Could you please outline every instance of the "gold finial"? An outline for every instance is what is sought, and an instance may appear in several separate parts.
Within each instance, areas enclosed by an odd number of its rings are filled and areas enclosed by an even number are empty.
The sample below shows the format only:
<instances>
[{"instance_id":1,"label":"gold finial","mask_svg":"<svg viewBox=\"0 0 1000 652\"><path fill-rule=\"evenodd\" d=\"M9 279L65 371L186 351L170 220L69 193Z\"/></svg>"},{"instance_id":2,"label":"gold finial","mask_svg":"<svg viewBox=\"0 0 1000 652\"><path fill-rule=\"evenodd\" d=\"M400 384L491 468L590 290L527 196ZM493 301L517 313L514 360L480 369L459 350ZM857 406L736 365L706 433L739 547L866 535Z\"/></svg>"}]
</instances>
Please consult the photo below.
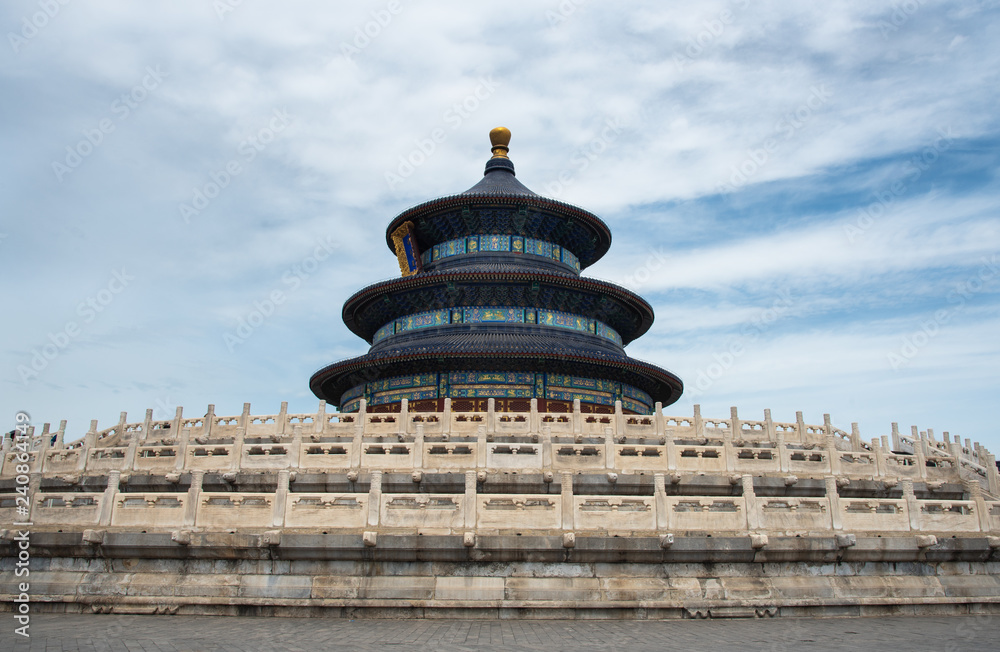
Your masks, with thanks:
<instances>
[{"instance_id":1,"label":"gold finial","mask_svg":"<svg viewBox=\"0 0 1000 652\"><path fill-rule=\"evenodd\" d=\"M504 127L496 127L489 132L492 148L493 158L507 158L508 147L511 136L510 130Z\"/></svg>"}]
</instances>

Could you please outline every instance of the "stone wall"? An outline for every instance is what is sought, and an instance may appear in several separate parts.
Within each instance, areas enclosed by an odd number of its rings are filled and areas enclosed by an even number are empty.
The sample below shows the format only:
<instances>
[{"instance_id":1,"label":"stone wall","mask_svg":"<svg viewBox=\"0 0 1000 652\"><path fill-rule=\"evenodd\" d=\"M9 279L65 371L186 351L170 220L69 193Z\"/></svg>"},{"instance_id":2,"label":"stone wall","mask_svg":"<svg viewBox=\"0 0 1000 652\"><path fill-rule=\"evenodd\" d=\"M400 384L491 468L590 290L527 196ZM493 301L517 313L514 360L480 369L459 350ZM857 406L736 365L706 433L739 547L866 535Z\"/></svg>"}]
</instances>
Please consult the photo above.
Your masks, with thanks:
<instances>
[{"instance_id":1,"label":"stone wall","mask_svg":"<svg viewBox=\"0 0 1000 652\"><path fill-rule=\"evenodd\" d=\"M443 615L473 612L500 617L522 615L638 617L883 612L887 609L990 610L1000 605L1000 482L992 455L979 445L914 430L863 441L855 424L850 433L833 427L827 415L822 426L791 423L743 420L734 407L728 419L665 416L610 415L521 413L454 413L446 400L445 412L380 414L327 414L323 402L315 414L251 415L247 404L241 416L184 418L181 408L171 421L143 420L98 431L95 422L81 442L65 445L65 426L33 436L27 460L6 441L0 477L0 523L18 522L16 485L29 484L33 585L53 609L227 613L260 609L289 614ZM3 574L13 572L15 528L0 533L10 554L0 564Z\"/></svg>"}]
</instances>

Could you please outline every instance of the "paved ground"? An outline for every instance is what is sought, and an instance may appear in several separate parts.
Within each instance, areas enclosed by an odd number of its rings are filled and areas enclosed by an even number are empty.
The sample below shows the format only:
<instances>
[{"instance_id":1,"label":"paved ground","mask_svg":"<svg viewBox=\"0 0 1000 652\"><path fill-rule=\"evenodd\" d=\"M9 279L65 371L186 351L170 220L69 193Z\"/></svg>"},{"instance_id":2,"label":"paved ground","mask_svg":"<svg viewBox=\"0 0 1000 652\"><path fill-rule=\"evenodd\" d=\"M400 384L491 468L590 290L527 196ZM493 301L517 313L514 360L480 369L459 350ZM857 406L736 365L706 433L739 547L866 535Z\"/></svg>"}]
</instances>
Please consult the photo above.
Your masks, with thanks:
<instances>
[{"instance_id":1,"label":"paved ground","mask_svg":"<svg viewBox=\"0 0 1000 652\"><path fill-rule=\"evenodd\" d=\"M881 652L1000 650L1000 617L938 617L916 618L713 620L637 621L514 621L350 620L237 617L86 615L43 614L31 616L30 640L14 634L14 614L1 613L0 649L5 652L52 651L95 652L146 652L171 651L217 652L353 650L432 650L439 652L474 650L623 650L633 652L644 650L696 650L800 652L834 650L877 650Z\"/></svg>"}]
</instances>

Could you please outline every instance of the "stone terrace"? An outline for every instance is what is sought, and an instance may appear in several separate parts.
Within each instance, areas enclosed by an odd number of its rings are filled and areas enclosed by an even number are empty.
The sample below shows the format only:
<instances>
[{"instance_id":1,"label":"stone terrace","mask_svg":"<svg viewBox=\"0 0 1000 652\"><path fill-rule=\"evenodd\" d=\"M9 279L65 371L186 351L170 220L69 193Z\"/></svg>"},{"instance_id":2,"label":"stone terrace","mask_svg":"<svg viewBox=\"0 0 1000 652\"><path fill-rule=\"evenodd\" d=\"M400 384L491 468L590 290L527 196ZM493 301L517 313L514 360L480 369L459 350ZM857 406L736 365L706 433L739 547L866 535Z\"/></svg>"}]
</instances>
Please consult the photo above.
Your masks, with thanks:
<instances>
[{"instance_id":1,"label":"stone terrace","mask_svg":"<svg viewBox=\"0 0 1000 652\"><path fill-rule=\"evenodd\" d=\"M855 424L850 433L825 424L788 423L742 419L734 407L729 418L677 417L623 415L620 403L613 414L553 413L521 412L464 412L410 412L405 401L399 413L327 414L324 402L311 414L252 415L248 403L241 415L185 418L180 408L173 420L128 422L124 412L118 425L99 431L95 421L81 442L65 445L65 425L34 435L27 461L6 442L0 476L0 519L18 522L16 485L29 481L34 586L51 609L133 612L254 613L262 609L287 615L428 615L639 618L834 613L846 607L873 614L898 605L934 607L953 614L1000 607L1000 481L993 456L980 445L916 430L863 440ZM12 571L15 530L3 530L11 555L0 562L0 571Z\"/></svg>"}]
</instances>

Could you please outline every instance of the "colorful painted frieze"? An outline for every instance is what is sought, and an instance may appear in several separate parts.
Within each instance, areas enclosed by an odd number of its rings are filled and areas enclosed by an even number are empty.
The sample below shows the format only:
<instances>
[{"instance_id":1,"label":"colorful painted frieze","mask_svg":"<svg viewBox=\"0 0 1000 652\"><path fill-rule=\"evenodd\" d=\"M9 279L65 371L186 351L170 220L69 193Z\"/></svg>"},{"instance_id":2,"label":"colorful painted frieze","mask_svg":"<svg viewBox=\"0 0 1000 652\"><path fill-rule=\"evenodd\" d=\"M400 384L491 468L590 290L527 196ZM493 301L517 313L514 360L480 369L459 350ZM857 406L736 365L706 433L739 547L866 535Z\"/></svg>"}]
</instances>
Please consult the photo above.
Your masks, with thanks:
<instances>
[{"instance_id":1,"label":"colorful painted frieze","mask_svg":"<svg viewBox=\"0 0 1000 652\"><path fill-rule=\"evenodd\" d=\"M475 308L467 308L463 310L463 323L523 323L524 319L524 312L522 308L490 307L479 307Z\"/></svg>"},{"instance_id":2,"label":"colorful painted frieze","mask_svg":"<svg viewBox=\"0 0 1000 652\"><path fill-rule=\"evenodd\" d=\"M450 393L453 398L533 398L533 390L531 386L524 387L512 386L480 385L459 385L451 388Z\"/></svg>"},{"instance_id":3,"label":"colorful painted frieze","mask_svg":"<svg viewBox=\"0 0 1000 652\"><path fill-rule=\"evenodd\" d=\"M361 397L364 395L365 386L364 384L360 384L349 389L342 394L342 400L349 400Z\"/></svg>"},{"instance_id":4,"label":"colorful painted frieze","mask_svg":"<svg viewBox=\"0 0 1000 652\"><path fill-rule=\"evenodd\" d=\"M604 323L596 320L596 327L598 335L614 342L620 346L622 345L622 338L618 332Z\"/></svg>"},{"instance_id":5,"label":"colorful painted frieze","mask_svg":"<svg viewBox=\"0 0 1000 652\"><path fill-rule=\"evenodd\" d=\"M479 251L510 251L510 236L502 235L481 235L479 238Z\"/></svg>"},{"instance_id":6,"label":"colorful painted frieze","mask_svg":"<svg viewBox=\"0 0 1000 652\"><path fill-rule=\"evenodd\" d=\"M372 342L378 342L396 333L431 327L463 323L521 323L538 324L596 334L621 346L622 342L621 336L613 329L602 322L578 315L556 311L529 308L493 307L459 307L425 312L406 316L384 325L376 331Z\"/></svg>"},{"instance_id":7,"label":"colorful painted frieze","mask_svg":"<svg viewBox=\"0 0 1000 652\"><path fill-rule=\"evenodd\" d=\"M429 385L436 386L437 382L437 374L421 374L415 375L399 376L375 381L369 384L372 391L376 392L404 388L425 386Z\"/></svg>"},{"instance_id":8,"label":"colorful painted frieze","mask_svg":"<svg viewBox=\"0 0 1000 652\"><path fill-rule=\"evenodd\" d=\"M395 322L390 322L377 330L373 338L373 343L378 342L395 333Z\"/></svg>"},{"instance_id":9,"label":"colorful painted frieze","mask_svg":"<svg viewBox=\"0 0 1000 652\"><path fill-rule=\"evenodd\" d=\"M546 310L538 310L538 323L546 325L568 328L588 333L591 329L591 320L579 315L575 315L558 311Z\"/></svg>"},{"instance_id":10,"label":"colorful painted frieze","mask_svg":"<svg viewBox=\"0 0 1000 652\"><path fill-rule=\"evenodd\" d=\"M622 398L622 406L624 410L626 410L641 414L646 414L651 412L653 407L651 404L647 404L627 398Z\"/></svg>"},{"instance_id":11,"label":"colorful painted frieze","mask_svg":"<svg viewBox=\"0 0 1000 652\"><path fill-rule=\"evenodd\" d=\"M425 388L378 392L373 395L372 402L373 405L378 405L398 402L404 399L412 401L438 398L436 386L435 387Z\"/></svg>"},{"instance_id":12,"label":"colorful painted frieze","mask_svg":"<svg viewBox=\"0 0 1000 652\"><path fill-rule=\"evenodd\" d=\"M542 256L548 258L552 258L552 244L545 241L532 238L525 238L525 253L533 255Z\"/></svg>"},{"instance_id":13,"label":"colorful painted frieze","mask_svg":"<svg viewBox=\"0 0 1000 652\"><path fill-rule=\"evenodd\" d=\"M614 399L612 395L608 394L593 392L586 392L578 390L562 390L549 387L546 391L546 399L554 400L571 401L578 399L584 402L606 405L614 405Z\"/></svg>"},{"instance_id":14,"label":"colorful painted frieze","mask_svg":"<svg viewBox=\"0 0 1000 652\"><path fill-rule=\"evenodd\" d=\"M578 257L571 252L565 249L562 249L562 262L566 263L574 267L578 272L581 268L580 263Z\"/></svg>"},{"instance_id":15,"label":"colorful painted frieze","mask_svg":"<svg viewBox=\"0 0 1000 652\"><path fill-rule=\"evenodd\" d=\"M534 382L535 374L531 373L507 372L492 372L471 371L467 372L452 372L448 374L448 380L451 385L462 384L471 384L494 383L517 384L530 385Z\"/></svg>"},{"instance_id":16,"label":"colorful painted frieze","mask_svg":"<svg viewBox=\"0 0 1000 652\"><path fill-rule=\"evenodd\" d=\"M622 383L621 385L623 397L631 398L651 406L653 404L652 397L647 393L628 384Z\"/></svg>"},{"instance_id":17,"label":"colorful painted frieze","mask_svg":"<svg viewBox=\"0 0 1000 652\"><path fill-rule=\"evenodd\" d=\"M597 390L611 394L615 392L618 384L614 381L581 377L559 374L547 374L546 379L547 385L551 387L565 387Z\"/></svg>"},{"instance_id":18,"label":"colorful painted frieze","mask_svg":"<svg viewBox=\"0 0 1000 652\"><path fill-rule=\"evenodd\" d=\"M520 254L525 253L554 259L565 263L580 271L579 259L571 252L558 245L542 240L520 236L493 234L486 234L456 239L434 245L431 249L421 254L421 260L426 263L457 255L481 252L504 252L509 251Z\"/></svg>"}]
</instances>

